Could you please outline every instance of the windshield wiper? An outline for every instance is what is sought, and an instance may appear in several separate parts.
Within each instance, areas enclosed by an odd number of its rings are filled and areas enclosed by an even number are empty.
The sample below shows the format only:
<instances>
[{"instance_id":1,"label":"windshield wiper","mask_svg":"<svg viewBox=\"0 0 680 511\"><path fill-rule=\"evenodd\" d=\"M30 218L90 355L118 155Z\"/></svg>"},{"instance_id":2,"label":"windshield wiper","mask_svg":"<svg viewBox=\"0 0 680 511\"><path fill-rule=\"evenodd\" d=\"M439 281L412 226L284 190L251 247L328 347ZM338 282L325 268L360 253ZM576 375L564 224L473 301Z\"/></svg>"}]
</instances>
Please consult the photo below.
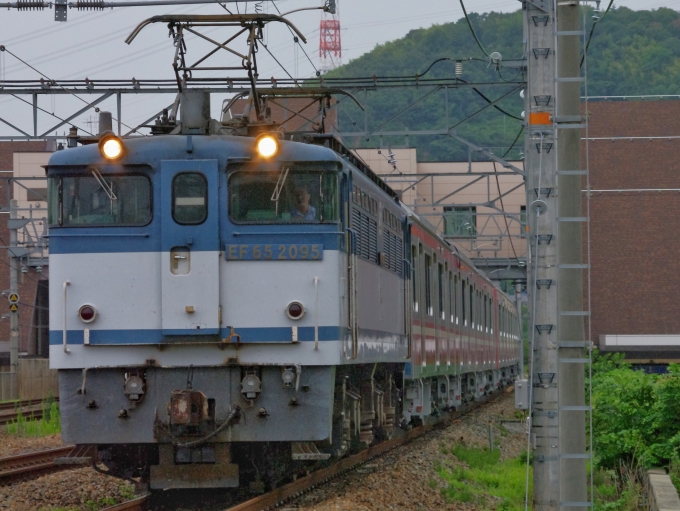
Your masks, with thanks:
<instances>
[{"instance_id":1,"label":"windshield wiper","mask_svg":"<svg viewBox=\"0 0 680 511\"><path fill-rule=\"evenodd\" d=\"M284 166L281 170L271 198L271 201L275 202L276 212L277 217L278 215L278 206L280 195L282 191L288 175L291 166Z\"/></svg>"},{"instance_id":2,"label":"windshield wiper","mask_svg":"<svg viewBox=\"0 0 680 511\"><path fill-rule=\"evenodd\" d=\"M106 182L101 174L96 167L92 167L91 172L110 200L117 200L117 197L113 191L110 185Z\"/></svg>"}]
</instances>

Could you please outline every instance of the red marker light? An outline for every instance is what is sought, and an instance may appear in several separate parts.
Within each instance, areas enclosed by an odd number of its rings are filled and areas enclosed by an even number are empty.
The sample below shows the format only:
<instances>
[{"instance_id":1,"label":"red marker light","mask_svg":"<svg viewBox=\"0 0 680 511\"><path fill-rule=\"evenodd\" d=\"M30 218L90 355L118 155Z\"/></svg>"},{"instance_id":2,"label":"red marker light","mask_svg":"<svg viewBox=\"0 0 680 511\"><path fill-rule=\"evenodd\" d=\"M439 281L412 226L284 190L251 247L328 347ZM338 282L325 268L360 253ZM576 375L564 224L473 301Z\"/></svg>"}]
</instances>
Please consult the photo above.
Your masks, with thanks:
<instances>
[{"instance_id":1,"label":"red marker light","mask_svg":"<svg viewBox=\"0 0 680 511\"><path fill-rule=\"evenodd\" d=\"M299 319L303 316L305 311L303 305L299 302L293 302L288 305L286 311L289 318L296 320Z\"/></svg>"},{"instance_id":2,"label":"red marker light","mask_svg":"<svg viewBox=\"0 0 680 511\"><path fill-rule=\"evenodd\" d=\"M96 310L93 306L89 305L84 305L79 309L78 314L79 318L84 322L88 323L93 321L96 316Z\"/></svg>"}]
</instances>

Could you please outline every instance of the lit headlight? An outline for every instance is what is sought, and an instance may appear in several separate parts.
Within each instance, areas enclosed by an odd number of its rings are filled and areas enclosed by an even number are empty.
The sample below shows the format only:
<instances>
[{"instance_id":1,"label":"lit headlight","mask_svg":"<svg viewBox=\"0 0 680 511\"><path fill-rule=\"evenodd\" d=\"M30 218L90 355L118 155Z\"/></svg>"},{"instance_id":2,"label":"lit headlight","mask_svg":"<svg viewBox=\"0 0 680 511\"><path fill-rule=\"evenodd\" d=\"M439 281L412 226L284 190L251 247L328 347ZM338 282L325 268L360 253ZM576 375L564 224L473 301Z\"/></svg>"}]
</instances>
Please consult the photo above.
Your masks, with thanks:
<instances>
[{"instance_id":1,"label":"lit headlight","mask_svg":"<svg viewBox=\"0 0 680 511\"><path fill-rule=\"evenodd\" d=\"M273 156L278 152L279 148L279 141L275 136L267 134L259 137L256 141L256 147L258 154L264 158L269 158Z\"/></svg>"},{"instance_id":2,"label":"lit headlight","mask_svg":"<svg viewBox=\"0 0 680 511\"><path fill-rule=\"evenodd\" d=\"M112 160L116 160L123 156L124 150L124 146L122 140L112 133L107 133L100 138L98 145L100 152L105 159Z\"/></svg>"}]
</instances>

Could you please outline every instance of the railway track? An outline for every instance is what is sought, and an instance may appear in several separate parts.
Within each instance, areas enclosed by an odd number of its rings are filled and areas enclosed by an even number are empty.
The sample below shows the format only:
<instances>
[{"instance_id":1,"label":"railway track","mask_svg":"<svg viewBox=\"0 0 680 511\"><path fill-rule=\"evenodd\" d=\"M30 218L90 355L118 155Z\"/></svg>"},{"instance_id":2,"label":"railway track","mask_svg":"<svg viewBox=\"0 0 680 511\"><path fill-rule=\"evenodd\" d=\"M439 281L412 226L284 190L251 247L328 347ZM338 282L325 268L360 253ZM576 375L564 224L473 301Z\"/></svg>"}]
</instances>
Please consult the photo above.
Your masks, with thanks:
<instances>
[{"instance_id":1,"label":"railway track","mask_svg":"<svg viewBox=\"0 0 680 511\"><path fill-rule=\"evenodd\" d=\"M272 491L227 509L226 511L263 511L275 508L297 497L319 485L324 484L350 470L354 469L370 460L409 442L416 438L436 429L444 429L454 421L489 403L493 402L503 394L506 390L493 395L488 400L469 407L464 410L450 413L442 417L436 422L414 428L406 433L403 437L389 440L373 446L352 456L343 459L329 467L318 470Z\"/></svg>"},{"instance_id":2,"label":"railway track","mask_svg":"<svg viewBox=\"0 0 680 511\"><path fill-rule=\"evenodd\" d=\"M138 498L121 503L101 510L102 511L144 511L144 506L149 496L143 496Z\"/></svg>"},{"instance_id":3,"label":"railway track","mask_svg":"<svg viewBox=\"0 0 680 511\"><path fill-rule=\"evenodd\" d=\"M33 415L32 416L37 419L42 418L43 412L43 405L42 400L25 400L16 402L0 403L0 425L7 424L17 419L19 409L24 417Z\"/></svg>"},{"instance_id":4,"label":"railway track","mask_svg":"<svg viewBox=\"0 0 680 511\"><path fill-rule=\"evenodd\" d=\"M54 458L63 458L68 457L72 452L75 446L67 446L59 448L28 453L12 456L0 458L0 485L5 485L9 482L21 477L45 473L47 471L60 470L74 467L71 465L57 465Z\"/></svg>"}]
</instances>

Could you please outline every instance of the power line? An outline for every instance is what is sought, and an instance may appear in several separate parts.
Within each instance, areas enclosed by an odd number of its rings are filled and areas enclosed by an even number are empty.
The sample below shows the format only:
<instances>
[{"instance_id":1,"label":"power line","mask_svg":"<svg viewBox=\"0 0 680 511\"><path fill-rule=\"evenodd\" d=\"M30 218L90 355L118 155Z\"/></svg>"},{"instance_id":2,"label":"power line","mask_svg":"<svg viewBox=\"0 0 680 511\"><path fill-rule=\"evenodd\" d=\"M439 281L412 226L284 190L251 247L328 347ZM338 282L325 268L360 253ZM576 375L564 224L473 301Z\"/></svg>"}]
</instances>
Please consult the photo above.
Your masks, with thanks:
<instances>
[{"instance_id":1,"label":"power line","mask_svg":"<svg viewBox=\"0 0 680 511\"><path fill-rule=\"evenodd\" d=\"M614 0L610 0L610 2L602 17L594 21L590 31L582 57L581 56L580 67L582 67L584 62L585 56L587 52L593 36L596 25L597 26L598 22L602 21L607 14L610 10L613 4Z\"/></svg>"},{"instance_id":2,"label":"power line","mask_svg":"<svg viewBox=\"0 0 680 511\"><path fill-rule=\"evenodd\" d=\"M46 75L38 70L34 67L10 51L4 46L0 46L0 51L6 52L15 58L40 75L45 78L50 82L56 85L65 91L69 92L73 96L81 101L89 106L89 103L85 100L79 96L60 85L59 83L51 79ZM134 129L118 119L112 119L120 122L129 129ZM97 108L93 106L92 108Z\"/></svg>"},{"instance_id":3,"label":"power line","mask_svg":"<svg viewBox=\"0 0 680 511\"><path fill-rule=\"evenodd\" d=\"M300 43L298 38L293 32L290 26L286 25L289 31L293 37L294 42L300 47L315 71L318 77L320 73L308 55L304 48ZM281 16L281 12L275 2L272 2L272 3L279 14Z\"/></svg>"},{"instance_id":4,"label":"power line","mask_svg":"<svg viewBox=\"0 0 680 511\"><path fill-rule=\"evenodd\" d=\"M464 5L463 0L459 0L462 9L466 20L473 37L475 40L478 46L485 55L490 58L489 54L482 45L475 32L473 28L470 20Z\"/></svg>"}]
</instances>

